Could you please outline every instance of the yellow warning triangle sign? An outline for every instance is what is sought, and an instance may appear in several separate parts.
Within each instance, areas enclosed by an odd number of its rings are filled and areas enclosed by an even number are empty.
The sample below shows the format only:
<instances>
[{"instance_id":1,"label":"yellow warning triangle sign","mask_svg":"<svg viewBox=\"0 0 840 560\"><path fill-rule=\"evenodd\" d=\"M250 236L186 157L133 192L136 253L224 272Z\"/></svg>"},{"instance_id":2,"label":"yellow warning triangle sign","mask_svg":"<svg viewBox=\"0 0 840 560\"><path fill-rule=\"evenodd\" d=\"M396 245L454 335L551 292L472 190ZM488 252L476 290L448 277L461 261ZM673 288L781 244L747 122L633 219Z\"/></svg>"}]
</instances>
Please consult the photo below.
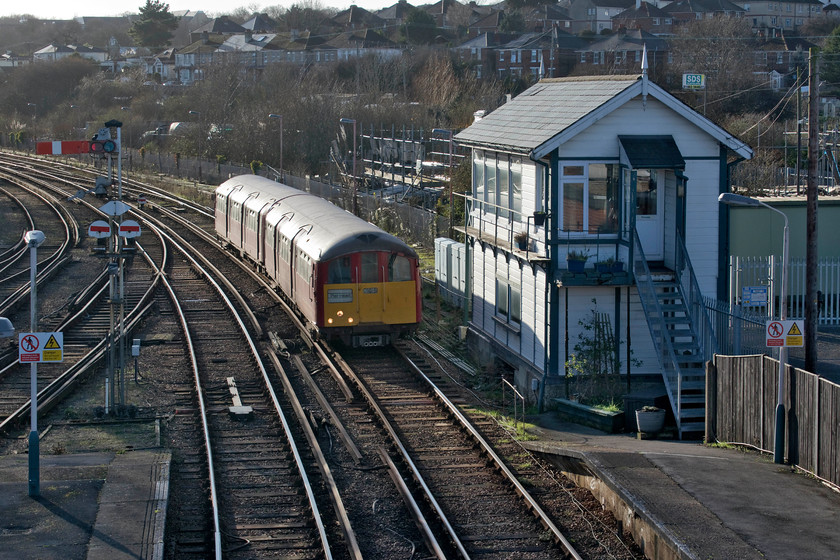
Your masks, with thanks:
<instances>
[{"instance_id":1,"label":"yellow warning triangle sign","mask_svg":"<svg viewBox=\"0 0 840 560\"><path fill-rule=\"evenodd\" d=\"M791 327L788 333L788 335L795 335L793 336L800 335L801 337L802 333L799 328L795 322L794 322Z\"/></svg>"},{"instance_id":2,"label":"yellow warning triangle sign","mask_svg":"<svg viewBox=\"0 0 840 560\"><path fill-rule=\"evenodd\" d=\"M50 335L50 337L48 341L44 347L44 349L59 349L61 348L56 339L54 335Z\"/></svg>"}]
</instances>

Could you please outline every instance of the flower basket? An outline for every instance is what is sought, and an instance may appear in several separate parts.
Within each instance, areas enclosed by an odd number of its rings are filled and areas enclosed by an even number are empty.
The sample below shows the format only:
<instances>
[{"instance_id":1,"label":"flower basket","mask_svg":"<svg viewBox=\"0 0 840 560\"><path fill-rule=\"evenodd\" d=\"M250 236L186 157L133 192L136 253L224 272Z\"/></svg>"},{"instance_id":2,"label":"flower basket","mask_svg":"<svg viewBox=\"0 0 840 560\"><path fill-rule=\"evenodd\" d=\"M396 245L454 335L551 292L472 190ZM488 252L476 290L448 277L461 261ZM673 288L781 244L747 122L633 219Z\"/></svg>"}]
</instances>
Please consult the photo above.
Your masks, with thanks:
<instances>
[{"instance_id":1,"label":"flower basket","mask_svg":"<svg viewBox=\"0 0 840 560\"><path fill-rule=\"evenodd\" d=\"M665 417L665 410L656 407L646 406L641 409L636 409L636 416L638 431L642 433L656 434L661 431L664 425Z\"/></svg>"},{"instance_id":2,"label":"flower basket","mask_svg":"<svg viewBox=\"0 0 840 560\"><path fill-rule=\"evenodd\" d=\"M616 261L612 264L612 268L611 272L615 274L618 273L622 273L624 268L624 262L622 261Z\"/></svg>"},{"instance_id":3,"label":"flower basket","mask_svg":"<svg viewBox=\"0 0 840 560\"><path fill-rule=\"evenodd\" d=\"M546 218L546 213L541 211L535 211L533 214L533 219L535 226L543 226L545 222Z\"/></svg>"},{"instance_id":4,"label":"flower basket","mask_svg":"<svg viewBox=\"0 0 840 560\"><path fill-rule=\"evenodd\" d=\"M516 245L520 250L524 251L528 248L529 240L528 235L524 232L519 232L514 236L514 240Z\"/></svg>"},{"instance_id":5,"label":"flower basket","mask_svg":"<svg viewBox=\"0 0 840 560\"><path fill-rule=\"evenodd\" d=\"M586 261L584 260L571 259L567 259L567 265L569 272L574 273L583 273L585 269L585 265Z\"/></svg>"},{"instance_id":6,"label":"flower basket","mask_svg":"<svg viewBox=\"0 0 840 560\"><path fill-rule=\"evenodd\" d=\"M594 265L598 273L603 274L612 273L612 269L613 265L609 262L598 262Z\"/></svg>"}]
</instances>

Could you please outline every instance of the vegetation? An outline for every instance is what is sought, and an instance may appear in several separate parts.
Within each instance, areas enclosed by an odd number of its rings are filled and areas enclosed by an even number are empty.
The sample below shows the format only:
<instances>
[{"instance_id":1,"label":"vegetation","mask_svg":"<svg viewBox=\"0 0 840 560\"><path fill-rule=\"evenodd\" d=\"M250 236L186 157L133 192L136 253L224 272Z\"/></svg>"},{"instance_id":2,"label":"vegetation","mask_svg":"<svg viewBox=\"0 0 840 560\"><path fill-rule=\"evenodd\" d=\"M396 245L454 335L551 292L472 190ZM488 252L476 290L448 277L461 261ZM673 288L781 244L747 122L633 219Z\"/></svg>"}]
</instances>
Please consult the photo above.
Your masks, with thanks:
<instances>
[{"instance_id":1,"label":"vegetation","mask_svg":"<svg viewBox=\"0 0 840 560\"><path fill-rule=\"evenodd\" d=\"M129 33L138 45L157 48L170 45L174 32L178 27L178 19L169 10L169 5L157 0L146 0L146 4L139 8L140 18L132 26Z\"/></svg>"}]
</instances>

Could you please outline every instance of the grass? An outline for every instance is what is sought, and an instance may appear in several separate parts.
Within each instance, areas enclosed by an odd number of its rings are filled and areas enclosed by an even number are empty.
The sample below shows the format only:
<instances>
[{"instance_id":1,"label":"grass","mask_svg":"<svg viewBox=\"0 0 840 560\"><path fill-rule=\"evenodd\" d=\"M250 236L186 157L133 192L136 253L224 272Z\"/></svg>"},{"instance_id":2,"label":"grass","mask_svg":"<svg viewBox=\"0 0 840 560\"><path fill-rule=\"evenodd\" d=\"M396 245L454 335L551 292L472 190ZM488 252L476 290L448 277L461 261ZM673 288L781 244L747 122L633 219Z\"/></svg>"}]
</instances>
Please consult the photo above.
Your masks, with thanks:
<instances>
[{"instance_id":1,"label":"grass","mask_svg":"<svg viewBox=\"0 0 840 560\"><path fill-rule=\"evenodd\" d=\"M493 418L509 432L517 441L531 441L539 438L526 431L530 428L536 428L534 424L520 421L516 421L511 417L506 415L501 412L493 410L476 409L477 412Z\"/></svg>"},{"instance_id":2,"label":"grass","mask_svg":"<svg viewBox=\"0 0 840 560\"><path fill-rule=\"evenodd\" d=\"M609 403L599 403L592 405L592 407L601 410L614 413L617 412L621 412L623 409L623 407L614 401L611 400Z\"/></svg>"}]
</instances>

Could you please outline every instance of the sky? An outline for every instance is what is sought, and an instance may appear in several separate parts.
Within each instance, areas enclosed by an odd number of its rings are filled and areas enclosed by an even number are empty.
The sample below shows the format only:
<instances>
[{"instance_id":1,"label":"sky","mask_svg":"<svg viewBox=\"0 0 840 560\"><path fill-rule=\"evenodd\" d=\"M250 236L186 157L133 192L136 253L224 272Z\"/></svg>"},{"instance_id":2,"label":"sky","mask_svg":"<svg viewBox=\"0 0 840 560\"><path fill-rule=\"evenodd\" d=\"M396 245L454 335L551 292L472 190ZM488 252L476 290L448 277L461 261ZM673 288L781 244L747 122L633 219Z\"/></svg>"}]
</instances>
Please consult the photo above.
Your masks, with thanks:
<instances>
[{"instance_id":1,"label":"sky","mask_svg":"<svg viewBox=\"0 0 840 560\"><path fill-rule=\"evenodd\" d=\"M145 0L112 0L108 2L98 2L88 3L63 0L37 0L34 5L8 0L3 0L0 4L0 17L27 13L42 19L69 19L79 16L110 16L121 15L127 12L138 13L140 6L145 5ZM271 0L264 2L256 2L244 0L171 0L168 3L171 11L189 10L202 11L209 15L229 13L242 6L248 7L248 12L261 11L270 6L287 7L296 4L318 3L325 7L344 9L352 4L370 10L377 10L395 4L397 0ZM431 0L412 2L412 5L426 4Z\"/></svg>"}]
</instances>

